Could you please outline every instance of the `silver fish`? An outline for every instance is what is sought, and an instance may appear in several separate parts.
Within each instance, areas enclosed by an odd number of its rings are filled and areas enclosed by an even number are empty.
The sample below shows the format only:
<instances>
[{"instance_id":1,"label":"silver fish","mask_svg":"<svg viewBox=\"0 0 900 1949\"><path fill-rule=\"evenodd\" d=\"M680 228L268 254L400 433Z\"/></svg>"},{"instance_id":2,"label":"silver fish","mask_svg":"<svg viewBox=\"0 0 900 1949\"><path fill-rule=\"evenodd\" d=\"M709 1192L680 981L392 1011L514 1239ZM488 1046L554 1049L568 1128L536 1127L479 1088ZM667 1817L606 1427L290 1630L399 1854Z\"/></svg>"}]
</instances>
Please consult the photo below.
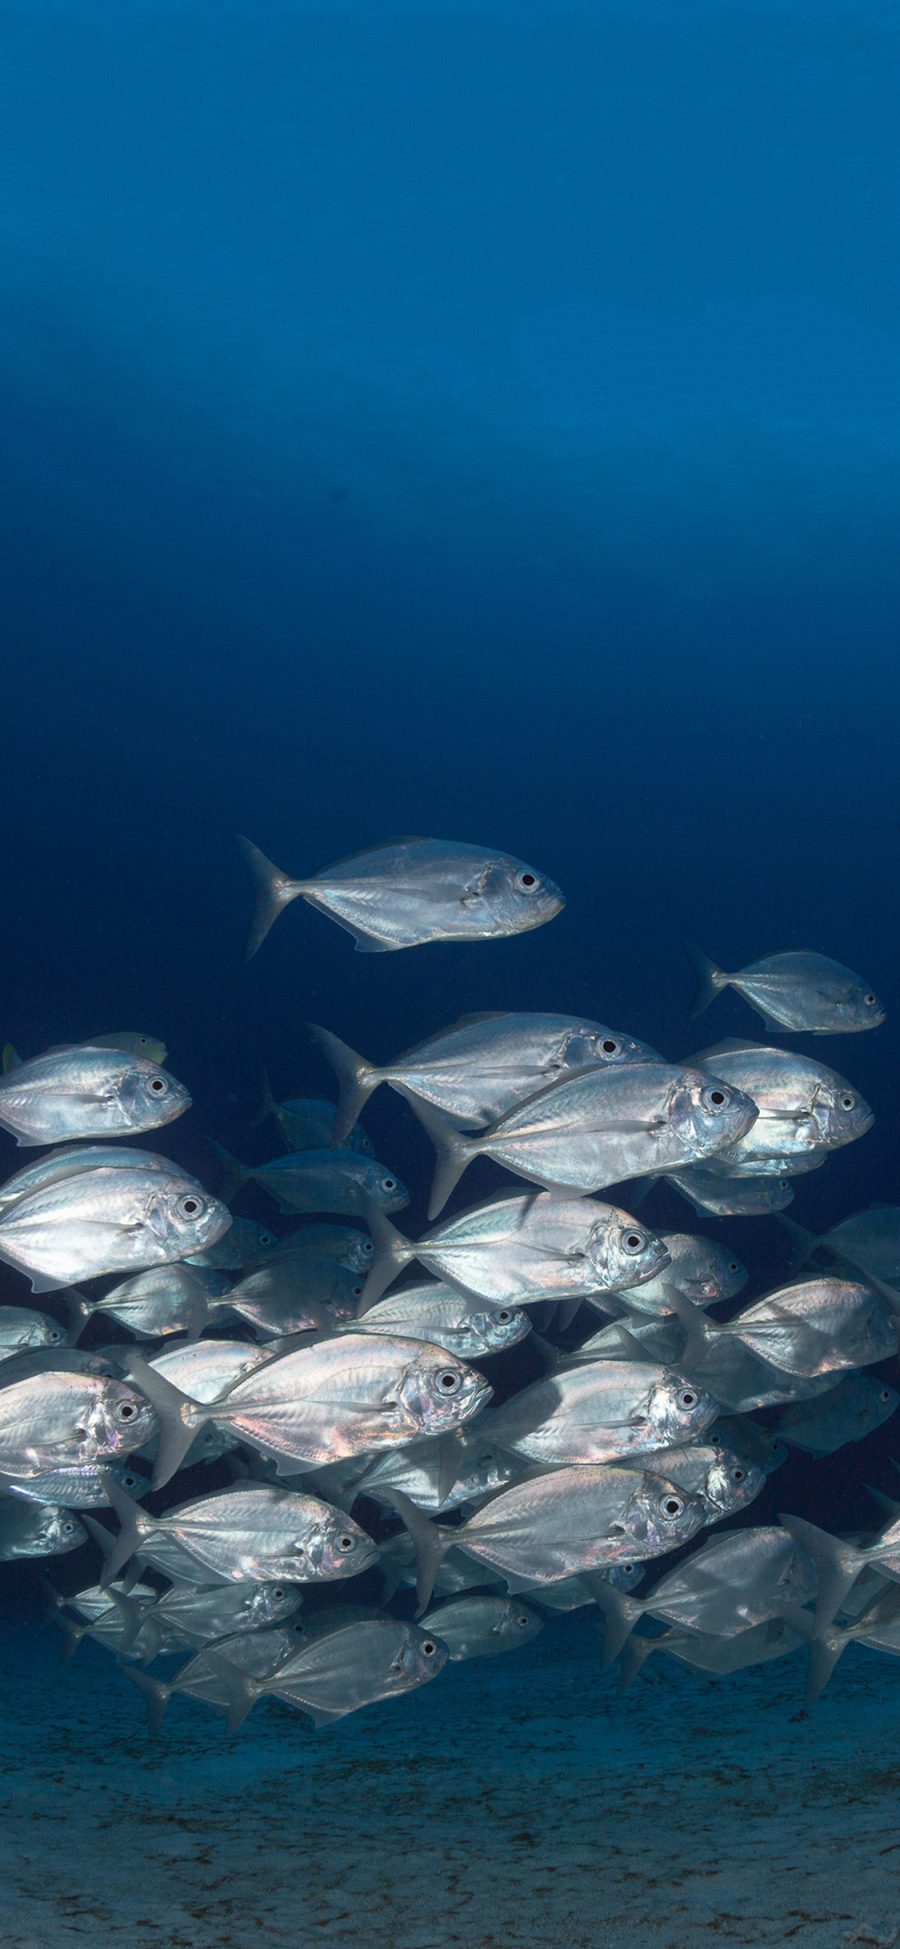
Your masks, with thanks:
<instances>
[{"instance_id":1,"label":"silver fish","mask_svg":"<svg viewBox=\"0 0 900 1949\"><path fill-rule=\"evenodd\" d=\"M657 1637L632 1637L624 1649L622 1661L622 1689L630 1683L649 1655L655 1652L666 1653L693 1669L722 1676L787 1655L801 1643L800 1637L783 1618L775 1617L726 1637L673 1627Z\"/></svg>"},{"instance_id":2,"label":"silver fish","mask_svg":"<svg viewBox=\"0 0 900 1949\"><path fill-rule=\"evenodd\" d=\"M307 1253L316 1258L329 1258L339 1265L355 1272L367 1271L371 1265L374 1249L372 1240L368 1233L345 1223L326 1221L305 1224L280 1241L277 1257L289 1259Z\"/></svg>"},{"instance_id":3,"label":"silver fish","mask_svg":"<svg viewBox=\"0 0 900 1949\"><path fill-rule=\"evenodd\" d=\"M450 1660L456 1662L510 1651L529 1641L543 1629L543 1621L538 1613L521 1600L487 1594L478 1594L444 1602L430 1610L420 1621L421 1629L434 1634L447 1648Z\"/></svg>"},{"instance_id":4,"label":"silver fish","mask_svg":"<svg viewBox=\"0 0 900 1949\"><path fill-rule=\"evenodd\" d=\"M288 1625L252 1631L236 1631L210 1645L203 1645L167 1682L126 1665L126 1673L144 1694L148 1708L149 1729L152 1735L160 1731L171 1696L177 1692L221 1711L229 1711L233 1676L239 1671L260 1679L275 1672L297 1649L298 1638L303 1636L304 1626L295 1621ZM180 1634L164 1633L162 1648L167 1651L184 1643ZM141 1632L138 1642L147 1637L151 1628L149 1622Z\"/></svg>"},{"instance_id":5,"label":"silver fish","mask_svg":"<svg viewBox=\"0 0 900 1949\"><path fill-rule=\"evenodd\" d=\"M885 1019L885 1010L873 990L853 971L826 956L810 951L783 951L760 958L735 974L727 974L698 949L689 946L687 951L697 978L697 990L690 1012L692 1019L702 1013L720 991L730 986L743 996L762 1018L766 1028L823 1034L860 1031L879 1026Z\"/></svg>"},{"instance_id":6,"label":"silver fish","mask_svg":"<svg viewBox=\"0 0 900 1949\"><path fill-rule=\"evenodd\" d=\"M878 1204L853 1214L818 1236L786 1219L783 1223L797 1243L798 1250L796 1262L803 1263L815 1253L823 1251L870 1275L890 1283L900 1279L900 1206Z\"/></svg>"},{"instance_id":7,"label":"silver fish","mask_svg":"<svg viewBox=\"0 0 900 1949\"><path fill-rule=\"evenodd\" d=\"M756 1120L756 1105L745 1092L710 1073L656 1062L585 1071L535 1094L482 1134L468 1135L453 1128L442 1114L421 1102L416 1109L436 1149L437 1161L429 1218L441 1210L469 1162L485 1155L533 1182L573 1193L593 1192L635 1176L664 1172L735 1146Z\"/></svg>"},{"instance_id":8,"label":"silver fish","mask_svg":"<svg viewBox=\"0 0 900 1949\"><path fill-rule=\"evenodd\" d=\"M531 1332L531 1323L523 1310L509 1306L481 1305L444 1283L430 1281L404 1287L401 1292L380 1300L366 1310L356 1329L368 1333L398 1335L431 1342L465 1359L475 1359L511 1348Z\"/></svg>"},{"instance_id":9,"label":"silver fish","mask_svg":"<svg viewBox=\"0 0 900 1949\"><path fill-rule=\"evenodd\" d=\"M201 1269L178 1263L151 1268L116 1284L111 1290L96 1298L71 1288L66 1296L82 1325L97 1314L110 1317L141 1338L155 1338L183 1331L197 1331L207 1322L210 1294Z\"/></svg>"},{"instance_id":10,"label":"silver fish","mask_svg":"<svg viewBox=\"0 0 900 1949\"><path fill-rule=\"evenodd\" d=\"M318 1150L329 1147L334 1139L337 1107L333 1102L320 1098L299 1098L277 1102L273 1099L267 1081L262 1111L254 1120L254 1124L262 1123L264 1116L271 1114L278 1123L291 1152L313 1149ZM375 1154L372 1142L360 1125L355 1123L339 1139L343 1148L371 1157Z\"/></svg>"},{"instance_id":11,"label":"silver fish","mask_svg":"<svg viewBox=\"0 0 900 1949\"><path fill-rule=\"evenodd\" d=\"M849 1443L863 1439L893 1415L900 1401L897 1391L882 1380L862 1374L848 1373L823 1398L797 1403L787 1409L779 1418L778 1433L786 1442L813 1455L829 1455Z\"/></svg>"},{"instance_id":12,"label":"silver fish","mask_svg":"<svg viewBox=\"0 0 900 1949\"><path fill-rule=\"evenodd\" d=\"M691 1166L681 1171L667 1174L667 1178L700 1214L718 1216L746 1216L782 1211L793 1202L794 1194L790 1177L783 1172L777 1175L746 1178L725 1177L698 1166Z\"/></svg>"},{"instance_id":13,"label":"silver fish","mask_svg":"<svg viewBox=\"0 0 900 1949\"><path fill-rule=\"evenodd\" d=\"M432 941L500 938L530 930L552 919L564 905L564 897L552 881L512 856L475 846L426 838L403 838L355 854L303 881L285 875L243 836L238 843L257 884L257 900L246 956L253 956L283 907L300 896L324 912L354 936L357 952L385 952Z\"/></svg>"},{"instance_id":14,"label":"silver fish","mask_svg":"<svg viewBox=\"0 0 900 1949\"><path fill-rule=\"evenodd\" d=\"M265 1335L290 1334L316 1327L333 1330L338 1319L353 1319L364 1290L364 1277L328 1258L318 1259L308 1252L289 1257L279 1252L270 1262L245 1276L216 1304L215 1313L234 1311Z\"/></svg>"},{"instance_id":15,"label":"silver fish","mask_svg":"<svg viewBox=\"0 0 900 1949\"><path fill-rule=\"evenodd\" d=\"M650 1474L603 1465L558 1469L511 1486L453 1531L441 1530L399 1494L395 1503L415 1541L419 1560L418 1591L420 1607L425 1610L443 1553L455 1547L503 1572L544 1584L624 1561L640 1561L675 1548L695 1535L705 1522L706 1510L701 1500Z\"/></svg>"},{"instance_id":16,"label":"silver fish","mask_svg":"<svg viewBox=\"0 0 900 1949\"><path fill-rule=\"evenodd\" d=\"M241 1174L241 1182L254 1181L262 1185L277 1202L282 1213L345 1213L355 1216L363 1215L369 1202L388 1212L400 1211L410 1202L409 1193L392 1170L378 1161L347 1150L307 1150L273 1160L259 1167L241 1166L234 1160L228 1160ZM227 1158L221 1147L215 1146L219 1155Z\"/></svg>"},{"instance_id":17,"label":"silver fish","mask_svg":"<svg viewBox=\"0 0 900 1949\"><path fill-rule=\"evenodd\" d=\"M20 1146L41 1145L71 1138L126 1134L153 1129L172 1121L191 1106L188 1090L161 1068L145 1058L110 1049L92 1048L86 1045L32 1058L0 1077L0 1124L15 1135Z\"/></svg>"},{"instance_id":18,"label":"silver fish","mask_svg":"<svg viewBox=\"0 0 900 1949\"><path fill-rule=\"evenodd\" d=\"M707 1442L663 1448L619 1462L619 1466L642 1468L698 1495L707 1506L707 1524L741 1512L758 1496L765 1484L765 1472L723 1444Z\"/></svg>"},{"instance_id":19,"label":"silver fish","mask_svg":"<svg viewBox=\"0 0 900 1949\"><path fill-rule=\"evenodd\" d=\"M81 1546L88 1541L86 1528L70 1508L16 1497L0 1496L0 1561L6 1562L66 1553Z\"/></svg>"},{"instance_id":20,"label":"silver fish","mask_svg":"<svg viewBox=\"0 0 900 1949\"><path fill-rule=\"evenodd\" d=\"M21 1169L0 1187L0 1215L5 1214L21 1197L47 1188L90 1169L98 1168L134 1170L140 1168L148 1173L165 1176L173 1170L172 1160L161 1155L121 1144L107 1145L83 1145L71 1144L51 1151Z\"/></svg>"},{"instance_id":21,"label":"silver fish","mask_svg":"<svg viewBox=\"0 0 900 1949\"><path fill-rule=\"evenodd\" d=\"M163 1434L154 1482L160 1487L178 1467L198 1428L212 1418L222 1430L267 1452L315 1467L371 1450L399 1445L423 1434L440 1435L473 1417L491 1397L492 1389L479 1373L439 1347L415 1340L349 1333L277 1356L231 1387L227 1395L206 1406L196 1404L133 1355L129 1367L160 1416Z\"/></svg>"},{"instance_id":22,"label":"silver fish","mask_svg":"<svg viewBox=\"0 0 900 1949\"><path fill-rule=\"evenodd\" d=\"M436 1677L448 1658L446 1647L433 1635L406 1621L386 1618L367 1618L326 1633L301 1646L267 1678L257 1680L238 1672L232 1681L229 1729L235 1730L260 1696L273 1696L306 1713L316 1725L330 1723L374 1702L412 1690Z\"/></svg>"},{"instance_id":23,"label":"silver fish","mask_svg":"<svg viewBox=\"0 0 900 1949\"><path fill-rule=\"evenodd\" d=\"M521 1477L529 1465L519 1458L502 1452L478 1429L462 1429L449 1437L413 1442L366 1465L356 1483L356 1492L392 1507L394 1490L399 1490L428 1514L445 1513L464 1504L478 1504Z\"/></svg>"},{"instance_id":24,"label":"silver fish","mask_svg":"<svg viewBox=\"0 0 900 1949\"><path fill-rule=\"evenodd\" d=\"M43 1503L54 1503L66 1508L85 1509L109 1507L108 1481L111 1476L122 1492L140 1498L150 1490L150 1480L127 1465L106 1460L101 1464L61 1467L24 1480L11 1477L0 1477L0 1490Z\"/></svg>"},{"instance_id":25,"label":"silver fish","mask_svg":"<svg viewBox=\"0 0 900 1949\"><path fill-rule=\"evenodd\" d=\"M282 1242L275 1233L255 1221L240 1217L233 1217L227 1230L222 1237L202 1251L186 1255L188 1263L218 1270L249 1271L268 1261Z\"/></svg>"},{"instance_id":26,"label":"silver fish","mask_svg":"<svg viewBox=\"0 0 900 1949\"><path fill-rule=\"evenodd\" d=\"M229 1210L203 1190L197 1181L170 1163L166 1174L139 1167L113 1169L107 1166L84 1169L21 1197L0 1215L0 1257L30 1277L33 1291L49 1291L106 1273L125 1272L182 1258L219 1238L231 1223Z\"/></svg>"},{"instance_id":27,"label":"silver fish","mask_svg":"<svg viewBox=\"0 0 900 1949\"><path fill-rule=\"evenodd\" d=\"M560 1370L522 1390L496 1410L484 1425L484 1434L493 1444L546 1465L597 1464L690 1440L709 1427L719 1410L715 1400L683 1376L650 1363L597 1362Z\"/></svg>"},{"instance_id":28,"label":"silver fish","mask_svg":"<svg viewBox=\"0 0 900 1949\"><path fill-rule=\"evenodd\" d=\"M684 1629L728 1638L778 1615L785 1597L803 1605L817 1592L815 1565L808 1552L780 1527L748 1527L708 1539L681 1564L664 1574L647 1597L638 1600L618 1591L602 1592L598 1595L607 1619L604 1662L610 1662L625 1643L635 1625L643 1616L655 1616Z\"/></svg>"},{"instance_id":29,"label":"silver fish","mask_svg":"<svg viewBox=\"0 0 900 1949\"><path fill-rule=\"evenodd\" d=\"M593 1067L662 1060L649 1045L586 1018L552 1014L501 1013L465 1017L451 1027L433 1035L385 1067L370 1064L329 1031L311 1024L311 1033L333 1066L340 1085L340 1102L329 1141L341 1142L374 1090L385 1082L413 1103L419 1099L443 1111L457 1126L472 1128L495 1123L519 1102L551 1083Z\"/></svg>"},{"instance_id":30,"label":"silver fish","mask_svg":"<svg viewBox=\"0 0 900 1949\"><path fill-rule=\"evenodd\" d=\"M155 1517L111 1488L111 1499L121 1524L114 1543L106 1532L107 1578L112 1581L135 1553L168 1576L172 1560L187 1560L213 1576L194 1576L197 1583L220 1579L228 1583L267 1582L276 1584L334 1580L358 1574L377 1559L377 1548L363 1530L343 1513L310 1496L262 1484L246 1484L194 1499ZM92 1529L100 1541L98 1525Z\"/></svg>"},{"instance_id":31,"label":"silver fish","mask_svg":"<svg viewBox=\"0 0 900 1949\"><path fill-rule=\"evenodd\" d=\"M0 1309L0 1362L25 1350L64 1345L67 1339L66 1329L50 1316L35 1309L4 1305Z\"/></svg>"},{"instance_id":32,"label":"silver fish","mask_svg":"<svg viewBox=\"0 0 900 1949\"><path fill-rule=\"evenodd\" d=\"M406 1239L380 1214L371 1210L368 1220L375 1240L375 1254L364 1292L361 1314L377 1300L401 1269L417 1259L427 1270L465 1294L501 1307L545 1300L588 1299L653 1276L669 1263L662 1242L620 1207L585 1199L567 1199L538 1192L500 1196L439 1225L416 1243Z\"/></svg>"},{"instance_id":33,"label":"silver fish","mask_svg":"<svg viewBox=\"0 0 900 1949\"><path fill-rule=\"evenodd\" d=\"M30 1480L57 1468L79 1467L132 1452L155 1434L157 1422L151 1406L132 1386L106 1375L47 1369L0 1384L0 1473Z\"/></svg>"},{"instance_id":34,"label":"silver fish","mask_svg":"<svg viewBox=\"0 0 900 1949\"><path fill-rule=\"evenodd\" d=\"M871 1127L875 1115L860 1094L836 1072L791 1050L765 1047L733 1038L693 1058L697 1062L715 1068L727 1084L751 1096L759 1112L752 1126L730 1145L721 1148L705 1168L728 1177L757 1174L778 1176L815 1165L826 1152L860 1138Z\"/></svg>"},{"instance_id":35,"label":"silver fish","mask_svg":"<svg viewBox=\"0 0 900 1949\"><path fill-rule=\"evenodd\" d=\"M832 1277L821 1277L783 1287L748 1307L728 1323L714 1322L695 1307L689 1317L676 1300L676 1308L688 1334L686 1353L690 1364L695 1348L703 1365L707 1351L730 1340L739 1340L750 1351L780 1371L807 1379L884 1360L897 1351L897 1323L888 1305L870 1287Z\"/></svg>"},{"instance_id":36,"label":"silver fish","mask_svg":"<svg viewBox=\"0 0 900 1949\"><path fill-rule=\"evenodd\" d=\"M767 1475L773 1472L787 1460L789 1452L787 1444L778 1434L745 1417L728 1415L718 1417L710 1438L722 1442L736 1453L763 1470ZM836 1389L830 1389L832 1396Z\"/></svg>"}]
</instances>

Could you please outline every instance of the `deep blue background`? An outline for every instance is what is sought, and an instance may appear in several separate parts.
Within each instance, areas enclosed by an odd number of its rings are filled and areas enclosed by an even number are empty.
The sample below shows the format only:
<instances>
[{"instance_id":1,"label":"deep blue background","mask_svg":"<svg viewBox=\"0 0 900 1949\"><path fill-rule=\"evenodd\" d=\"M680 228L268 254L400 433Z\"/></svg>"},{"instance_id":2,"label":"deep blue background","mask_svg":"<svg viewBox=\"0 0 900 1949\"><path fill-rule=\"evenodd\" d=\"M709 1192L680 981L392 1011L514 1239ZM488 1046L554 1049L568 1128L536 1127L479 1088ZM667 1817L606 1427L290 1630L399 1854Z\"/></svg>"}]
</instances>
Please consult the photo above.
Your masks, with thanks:
<instances>
[{"instance_id":1,"label":"deep blue background","mask_svg":"<svg viewBox=\"0 0 900 1949\"><path fill-rule=\"evenodd\" d=\"M2 329L4 922L1 1032L26 1053L92 1030L139 1027L163 1035L197 1106L170 1146L211 1176L206 1131L246 1150L264 1060L281 1095L327 1081L306 1049L303 1021L319 1017L372 1057L386 1057L465 1010L507 1006L582 1010L681 1054L756 1022L733 996L692 1029L685 935L731 966L781 945L814 946L858 966L892 1011L878 1035L808 1044L851 1076L877 1108L874 1133L799 1186L794 1214L820 1227L873 1198L895 1199L900 1012L898 700L897 12L872 0L531 3L527 0L347 0L110 5L8 0L0 27L0 147L4 169ZM362 958L330 922L298 904L244 969L250 886L232 842L241 828L298 875L391 833L417 831L507 846L559 880L569 904L543 932L502 944ZM381 1094L369 1118L381 1151L419 1188L421 1147L408 1112ZM762 1286L788 1263L773 1223L726 1228ZM690 1223L689 1209L668 1196L652 1208L662 1224Z\"/></svg>"}]
</instances>

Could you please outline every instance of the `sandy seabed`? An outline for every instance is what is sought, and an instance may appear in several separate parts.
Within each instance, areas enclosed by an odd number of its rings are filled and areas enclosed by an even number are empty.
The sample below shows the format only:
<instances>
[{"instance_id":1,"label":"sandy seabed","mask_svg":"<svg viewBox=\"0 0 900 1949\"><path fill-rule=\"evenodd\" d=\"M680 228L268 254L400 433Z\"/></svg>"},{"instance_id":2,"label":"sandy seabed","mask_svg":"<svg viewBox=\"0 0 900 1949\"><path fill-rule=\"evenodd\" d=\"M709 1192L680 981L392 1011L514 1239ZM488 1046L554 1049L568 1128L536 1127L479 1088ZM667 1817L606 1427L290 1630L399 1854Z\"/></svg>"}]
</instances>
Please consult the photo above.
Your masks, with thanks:
<instances>
[{"instance_id":1,"label":"sandy seabed","mask_svg":"<svg viewBox=\"0 0 900 1949\"><path fill-rule=\"evenodd\" d=\"M87 1942L117 1949L267 1949L267 1945L340 1945L342 1949L588 1949L789 1942L803 1949L900 1945L900 1662L851 1649L811 1717L800 1714L805 1653L723 1680L703 1679L668 1660L652 1659L631 1691L617 1698L614 1674L599 1671L599 1622L586 1615L552 1622L540 1639L509 1656L448 1667L432 1685L319 1733L271 1701L259 1706L241 1732L226 1739L221 1719L186 1700L175 1700L160 1739L147 1740L143 1700L107 1654L88 1642L65 1664L54 1631L1 1631L2 1949L62 1949Z\"/></svg>"}]
</instances>

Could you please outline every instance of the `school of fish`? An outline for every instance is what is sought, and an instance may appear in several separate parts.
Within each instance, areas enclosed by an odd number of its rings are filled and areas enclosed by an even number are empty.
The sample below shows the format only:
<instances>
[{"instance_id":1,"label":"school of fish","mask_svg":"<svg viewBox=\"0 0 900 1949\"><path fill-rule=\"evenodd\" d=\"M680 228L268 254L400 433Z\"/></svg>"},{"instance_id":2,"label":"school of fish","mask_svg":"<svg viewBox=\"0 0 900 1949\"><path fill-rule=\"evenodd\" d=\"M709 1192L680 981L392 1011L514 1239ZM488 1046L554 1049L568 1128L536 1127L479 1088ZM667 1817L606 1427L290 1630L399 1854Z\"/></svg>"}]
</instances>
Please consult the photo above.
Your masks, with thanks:
<instances>
[{"instance_id":1,"label":"school of fish","mask_svg":"<svg viewBox=\"0 0 900 1949\"><path fill-rule=\"evenodd\" d=\"M7 1047L0 1079L0 1126L30 1157L0 1185L0 1263L10 1274L0 1302L0 1561L84 1555L84 1577L44 1578L45 1605L72 1649L86 1635L113 1653L144 1694L153 1730L176 1692L240 1725L259 1699L277 1699L317 1727L435 1679L446 1663L514 1650L559 1612L594 1605L604 1618L604 1661L618 1657L624 1686L654 1652L721 1674L808 1647L806 1703L814 1701L848 1643L900 1654L900 1504L885 1498L879 1530L839 1537L787 1513L772 1525L718 1527L747 1508L792 1447L819 1457L859 1440L894 1414L899 1397L877 1370L897 1353L900 1318L900 1207L872 1206L814 1237L783 1217L795 1179L869 1131L874 1114L852 1083L828 1064L794 1052L784 1036L864 1032L885 1020L879 997L855 972L814 951L771 953L730 975L693 947L697 1014L729 986L761 1014L767 1040L730 1039L672 1062L629 1031L553 1012L467 1015L379 1065L354 1051L330 1027L311 1025L311 1041L333 1068L336 1100L265 1098L261 1117L276 1121L285 1149L264 1164L245 1164L211 1143L218 1196L164 1155L129 1141L160 1130L192 1106L160 1043L141 1031L103 1034L21 1060ZM549 922L565 902L549 877L500 850L419 838L394 840L297 880L243 839L257 894L248 952L255 953L283 908L300 897L332 916L364 953L513 936ZM412 1237L395 1221L411 1200L395 1167L379 1160L359 1119L382 1084L403 1097L435 1155L425 1228ZM795 1277L747 1305L738 1299L750 1275L728 1248L689 1229L697 1215L777 1215L795 1243ZM654 1233L638 1213L655 1180L667 1180L685 1200L685 1231ZM470 1164L486 1157L506 1175L492 1196L445 1209ZM285 1216L271 1229L229 1208L251 1184Z\"/></svg>"}]
</instances>

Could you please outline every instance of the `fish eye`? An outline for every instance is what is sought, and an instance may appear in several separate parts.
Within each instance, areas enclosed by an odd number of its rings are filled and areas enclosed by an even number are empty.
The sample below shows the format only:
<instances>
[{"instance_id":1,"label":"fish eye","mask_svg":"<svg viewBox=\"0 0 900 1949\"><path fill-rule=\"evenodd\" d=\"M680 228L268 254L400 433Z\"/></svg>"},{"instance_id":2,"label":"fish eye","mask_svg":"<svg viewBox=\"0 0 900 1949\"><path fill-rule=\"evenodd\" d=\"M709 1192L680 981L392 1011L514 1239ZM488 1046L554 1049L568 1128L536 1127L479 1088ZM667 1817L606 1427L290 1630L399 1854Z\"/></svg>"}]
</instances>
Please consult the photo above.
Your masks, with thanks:
<instances>
[{"instance_id":1,"label":"fish eye","mask_svg":"<svg viewBox=\"0 0 900 1949\"><path fill-rule=\"evenodd\" d=\"M391 1177L386 1177L381 1180L383 1190L390 1192L396 1189L396 1180Z\"/></svg>"},{"instance_id":2,"label":"fish eye","mask_svg":"<svg viewBox=\"0 0 900 1949\"><path fill-rule=\"evenodd\" d=\"M158 1095L164 1094L168 1087L166 1079L161 1076L155 1076L150 1083L150 1088L152 1092Z\"/></svg>"},{"instance_id":3,"label":"fish eye","mask_svg":"<svg viewBox=\"0 0 900 1949\"><path fill-rule=\"evenodd\" d=\"M261 1247L266 1247L276 1244L275 1236L267 1232L261 1232L258 1238L258 1242Z\"/></svg>"},{"instance_id":4,"label":"fish eye","mask_svg":"<svg viewBox=\"0 0 900 1949\"><path fill-rule=\"evenodd\" d=\"M137 1402L126 1399L117 1402L114 1409L115 1419L121 1423L127 1424L134 1418L138 1411Z\"/></svg>"},{"instance_id":5,"label":"fish eye","mask_svg":"<svg viewBox=\"0 0 900 1949\"><path fill-rule=\"evenodd\" d=\"M525 1614L520 1614L515 1620L516 1624L521 1628L527 1628L531 1621L530 1617Z\"/></svg>"},{"instance_id":6,"label":"fish eye","mask_svg":"<svg viewBox=\"0 0 900 1949\"><path fill-rule=\"evenodd\" d=\"M526 892L530 892L536 889L538 885L538 880L536 875L529 870L522 870L516 876L516 883L520 889Z\"/></svg>"},{"instance_id":7,"label":"fish eye","mask_svg":"<svg viewBox=\"0 0 900 1949\"><path fill-rule=\"evenodd\" d=\"M282 1601L285 1596L285 1592L282 1587L276 1586L272 1592L273 1599L276 1601Z\"/></svg>"},{"instance_id":8,"label":"fish eye","mask_svg":"<svg viewBox=\"0 0 900 1949\"><path fill-rule=\"evenodd\" d=\"M685 1506L683 1499L673 1494L668 1494L661 1499L660 1507L663 1514L673 1520L682 1514Z\"/></svg>"},{"instance_id":9,"label":"fish eye","mask_svg":"<svg viewBox=\"0 0 900 1949\"><path fill-rule=\"evenodd\" d=\"M204 1201L192 1193L184 1195L178 1202L177 1209L182 1218L195 1218L202 1214L205 1208Z\"/></svg>"},{"instance_id":10,"label":"fish eye","mask_svg":"<svg viewBox=\"0 0 900 1949\"><path fill-rule=\"evenodd\" d=\"M877 998L873 993L869 993L864 996L865 1005L870 1006L870 1007L876 1005Z\"/></svg>"},{"instance_id":11,"label":"fish eye","mask_svg":"<svg viewBox=\"0 0 900 1949\"><path fill-rule=\"evenodd\" d=\"M732 1482L739 1483L745 1479L745 1470L739 1466L732 1468Z\"/></svg>"},{"instance_id":12,"label":"fish eye","mask_svg":"<svg viewBox=\"0 0 900 1949\"><path fill-rule=\"evenodd\" d=\"M612 1056L619 1053L619 1044L612 1038L605 1038L601 1043L601 1051L608 1056Z\"/></svg>"},{"instance_id":13,"label":"fish eye","mask_svg":"<svg viewBox=\"0 0 900 1949\"><path fill-rule=\"evenodd\" d=\"M75 1525L73 1521L69 1520L61 1524L61 1533L65 1535L70 1535L74 1533L75 1529Z\"/></svg>"},{"instance_id":14,"label":"fish eye","mask_svg":"<svg viewBox=\"0 0 900 1949\"><path fill-rule=\"evenodd\" d=\"M436 1652L438 1646L433 1639L427 1638L422 1641L420 1648L423 1656L431 1658Z\"/></svg>"},{"instance_id":15,"label":"fish eye","mask_svg":"<svg viewBox=\"0 0 900 1949\"><path fill-rule=\"evenodd\" d=\"M841 1107L848 1111L854 1107L855 1103L855 1098L852 1093L846 1092L841 1098Z\"/></svg>"},{"instance_id":16,"label":"fish eye","mask_svg":"<svg viewBox=\"0 0 900 1949\"><path fill-rule=\"evenodd\" d=\"M48 1336L49 1344L57 1344L61 1338L61 1332L58 1330L53 1330Z\"/></svg>"},{"instance_id":17,"label":"fish eye","mask_svg":"<svg viewBox=\"0 0 900 1949\"><path fill-rule=\"evenodd\" d=\"M457 1393L462 1385L461 1376L457 1371L448 1369L440 1372L437 1377L437 1386L442 1394L449 1395Z\"/></svg>"},{"instance_id":18,"label":"fish eye","mask_svg":"<svg viewBox=\"0 0 900 1949\"><path fill-rule=\"evenodd\" d=\"M361 1243L360 1248L365 1257L371 1256L374 1250L374 1245L372 1239L367 1239Z\"/></svg>"},{"instance_id":19,"label":"fish eye","mask_svg":"<svg viewBox=\"0 0 900 1949\"><path fill-rule=\"evenodd\" d=\"M341 1553L348 1553L356 1548L356 1538L348 1532L343 1532L338 1535L336 1541L337 1547Z\"/></svg>"},{"instance_id":20,"label":"fish eye","mask_svg":"<svg viewBox=\"0 0 900 1949\"><path fill-rule=\"evenodd\" d=\"M719 1110L727 1106L731 1099L731 1092L720 1086L705 1087L701 1092L701 1102L704 1108L711 1110Z\"/></svg>"},{"instance_id":21,"label":"fish eye","mask_svg":"<svg viewBox=\"0 0 900 1949\"><path fill-rule=\"evenodd\" d=\"M635 1229L622 1233L621 1238L623 1249L632 1255L643 1249L646 1243L646 1236Z\"/></svg>"},{"instance_id":22,"label":"fish eye","mask_svg":"<svg viewBox=\"0 0 900 1949\"><path fill-rule=\"evenodd\" d=\"M352 1289L353 1296L357 1298L361 1297L364 1290L363 1285L357 1284Z\"/></svg>"},{"instance_id":23,"label":"fish eye","mask_svg":"<svg viewBox=\"0 0 900 1949\"><path fill-rule=\"evenodd\" d=\"M678 1396L679 1405L685 1409L689 1409L695 1406L697 1402L697 1396L696 1391L690 1388L684 1388Z\"/></svg>"},{"instance_id":24,"label":"fish eye","mask_svg":"<svg viewBox=\"0 0 900 1949\"><path fill-rule=\"evenodd\" d=\"M509 1323L512 1318L512 1312L507 1307L499 1310L496 1316L499 1323Z\"/></svg>"}]
</instances>

